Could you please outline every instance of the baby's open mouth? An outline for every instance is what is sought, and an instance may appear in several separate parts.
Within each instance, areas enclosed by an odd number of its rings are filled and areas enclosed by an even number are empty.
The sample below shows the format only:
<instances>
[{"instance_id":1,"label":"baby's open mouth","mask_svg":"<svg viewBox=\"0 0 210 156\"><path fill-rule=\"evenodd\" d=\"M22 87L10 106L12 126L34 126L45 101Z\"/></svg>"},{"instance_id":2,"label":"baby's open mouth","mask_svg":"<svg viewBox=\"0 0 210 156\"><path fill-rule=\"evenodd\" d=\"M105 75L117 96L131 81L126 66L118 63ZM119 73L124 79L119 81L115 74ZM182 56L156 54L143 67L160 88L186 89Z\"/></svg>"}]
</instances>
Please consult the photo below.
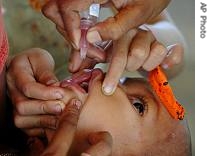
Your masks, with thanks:
<instances>
[{"instance_id":1,"label":"baby's open mouth","mask_svg":"<svg viewBox=\"0 0 210 156\"><path fill-rule=\"evenodd\" d=\"M80 91L84 93L88 93L89 87L90 83L91 85L91 81L96 75L94 74L93 76L92 72L99 69L84 69L84 70L73 75L72 76L71 78L67 78L61 81L61 82L60 86L66 88L73 86ZM102 72L101 70L100 72Z\"/></svg>"}]
</instances>

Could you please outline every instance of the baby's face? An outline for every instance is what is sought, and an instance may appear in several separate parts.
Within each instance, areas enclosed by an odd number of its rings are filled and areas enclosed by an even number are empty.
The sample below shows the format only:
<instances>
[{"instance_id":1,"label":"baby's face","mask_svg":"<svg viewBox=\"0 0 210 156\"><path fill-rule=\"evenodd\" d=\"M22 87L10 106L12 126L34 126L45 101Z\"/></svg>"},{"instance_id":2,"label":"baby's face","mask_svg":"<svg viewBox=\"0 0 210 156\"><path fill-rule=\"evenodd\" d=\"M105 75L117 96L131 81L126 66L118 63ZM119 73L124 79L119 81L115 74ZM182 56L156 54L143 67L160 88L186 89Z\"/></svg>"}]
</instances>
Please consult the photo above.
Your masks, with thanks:
<instances>
[{"instance_id":1,"label":"baby's face","mask_svg":"<svg viewBox=\"0 0 210 156\"><path fill-rule=\"evenodd\" d=\"M73 89L81 99L84 103L79 120L76 135L72 149L72 155L78 155L90 146L87 140L87 137L90 132L103 131L109 131L113 138L113 156L123 156L134 155L138 156L143 154L147 148L149 150L153 147L161 140L173 138L174 130L181 126L178 121L171 118L171 117L153 93L145 80L139 79L128 79L125 84L118 87L115 93L111 96L106 96L101 92L101 87L104 76L100 70L97 69L82 75L79 84L83 81L88 81L88 94L86 94L84 90L77 86ZM76 76L78 80L80 76Z\"/></svg>"}]
</instances>

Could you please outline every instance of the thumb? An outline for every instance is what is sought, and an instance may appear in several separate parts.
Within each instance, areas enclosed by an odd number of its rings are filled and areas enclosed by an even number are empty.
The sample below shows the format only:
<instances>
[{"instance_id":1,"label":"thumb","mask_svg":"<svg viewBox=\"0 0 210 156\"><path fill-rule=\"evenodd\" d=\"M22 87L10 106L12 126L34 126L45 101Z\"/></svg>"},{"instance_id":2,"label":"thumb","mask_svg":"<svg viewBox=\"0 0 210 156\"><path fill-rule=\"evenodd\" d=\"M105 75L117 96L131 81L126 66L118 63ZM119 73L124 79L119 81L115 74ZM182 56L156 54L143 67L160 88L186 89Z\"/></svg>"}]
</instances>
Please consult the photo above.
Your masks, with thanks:
<instances>
[{"instance_id":1,"label":"thumb","mask_svg":"<svg viewBox=\"0 0 210 156\"><path fill-rule=\"evenodd\" d=\"M98 132L89 134L88 139L88 140L91 145L91 146L86 152L81 154L81 156L107 156L111 155L112 151L112 137L109 132L101 131L102 132Z\"/></svg>"},{"instance_id":2,"label":"thumb","mask_svg":"<svg viewBox=\"0 0 210 156\"><path fill-rule=\"evenodd\" d=\"M165 58L161 64L161 66L165 69L169 69L176 65L181 64L183 60L184 56L184 49L182 45L178 44L175 44L167 47L168 51L167 57Z\"/></svg>"},{"instance_id":3,"label":"thumb","mask_svg":"<svg viewBox=\"0 0 210 156\"><path fill-rule=\"evenodd\" d=\"M128 5L119 11L119 13L114 16L116 17L110 17L104 21L97 24L93 27L88 30L87 36L87 40L91 43L93 43L106 40L117 40L124 34L129 30L138 26L145 22L149 17L148 15L143 12L143 10L145 6L142 5L142 6L134 4L132 5Z\"/></svg>"}]
</instances>

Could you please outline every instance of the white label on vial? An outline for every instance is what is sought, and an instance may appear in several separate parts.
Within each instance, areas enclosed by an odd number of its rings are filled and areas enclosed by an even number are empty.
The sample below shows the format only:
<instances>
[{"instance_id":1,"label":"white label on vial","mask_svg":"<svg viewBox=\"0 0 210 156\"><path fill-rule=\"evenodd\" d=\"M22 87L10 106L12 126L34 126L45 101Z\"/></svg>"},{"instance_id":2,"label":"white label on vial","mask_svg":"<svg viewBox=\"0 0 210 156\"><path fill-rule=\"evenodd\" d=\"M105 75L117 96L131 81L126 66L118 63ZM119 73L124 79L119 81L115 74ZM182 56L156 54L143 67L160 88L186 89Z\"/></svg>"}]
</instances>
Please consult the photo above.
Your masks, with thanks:
<instances>
[{"instance_id":1,"label":"white label on vial","mask_svg":"<svg viewBox=\"0 0 210 156\"><path fill-rule=\"evenodd\" d=\"M99 17L100 5L101 4L97 4L96 3L92 4L89 8L89 14L96 17Z\"/></svg>"}]
</instances>

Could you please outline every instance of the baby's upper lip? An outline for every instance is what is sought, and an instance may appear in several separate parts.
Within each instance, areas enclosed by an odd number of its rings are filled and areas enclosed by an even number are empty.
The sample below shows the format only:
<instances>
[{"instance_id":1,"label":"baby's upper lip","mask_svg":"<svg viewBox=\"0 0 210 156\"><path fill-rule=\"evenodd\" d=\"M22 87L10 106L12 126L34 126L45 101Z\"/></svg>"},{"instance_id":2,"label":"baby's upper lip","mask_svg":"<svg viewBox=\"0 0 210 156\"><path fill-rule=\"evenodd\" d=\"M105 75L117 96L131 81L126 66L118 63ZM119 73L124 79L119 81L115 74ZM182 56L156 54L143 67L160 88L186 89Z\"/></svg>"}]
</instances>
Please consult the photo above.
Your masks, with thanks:
<instances>
[{"instance_id":1,"label":"baby's upper lip","mask_svg":"<svg viewBox=\"0 0 210 156\"><path fill-rule=\"evenodd\" d=\"M61 82L60 86L65 88L66 87L73 86L71 85L76 86L77 89L87 93L88 91L89 85L91 80L95 78L94 77L97 75L92 75L93 71L97 70L99 69L93 69L91 70L84 70L80 73L82 74L76 75L75 73L75 77L73 74L72 78L69 78L65 79L62 81ZM101 69L100 72L102 72Z\"/></svg>"}]
</instances>

